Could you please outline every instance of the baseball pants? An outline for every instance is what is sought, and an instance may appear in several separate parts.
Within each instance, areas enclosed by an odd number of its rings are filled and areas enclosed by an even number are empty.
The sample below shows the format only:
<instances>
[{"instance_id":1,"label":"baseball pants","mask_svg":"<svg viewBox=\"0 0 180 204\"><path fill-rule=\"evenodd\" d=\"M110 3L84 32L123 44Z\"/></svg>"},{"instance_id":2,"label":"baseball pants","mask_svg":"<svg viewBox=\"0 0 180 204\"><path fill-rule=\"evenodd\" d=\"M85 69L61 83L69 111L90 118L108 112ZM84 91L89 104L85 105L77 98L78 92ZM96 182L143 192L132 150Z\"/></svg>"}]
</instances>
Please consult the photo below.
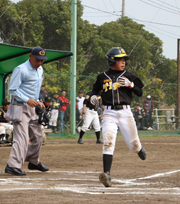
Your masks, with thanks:
<instances>
[{"instance_id":1,"label":"baseball pants","mask_svg":"<svg viewBox=\"0 0 180 204\"><path fill-rule=\"evenodd\" d=\"M100 127L99 118L97 112L98 111L90 110L87 106L86 108L86 112L84 122L82 127L82 131L86 132L88 129L90 125L91 124L92 124L94 129L95 129L95 133L96 132L100 131Z\"/></svg>"},{"instance_id":2,"label":"baseball pants","mask_svg":"<svg viewBox=\"0 0 180 204\"><path fill-rule=\"evenodd\" d=\"M49 123L50 126L55 126L56 127L57 126L57 122L59 110L55 109L52 109L52 113Z\"/></svg>"},{"instance_id":3,"label":"baseball pants","mask_svg":"<svg viewBox=\"0 0 180 204\"><path fill-rule=\"evenodd\" d=\"M104 144L103 145L103 154L106 154L113 155L115 149L115 145L117 134L118 127L120 129L121 133L126 144L130 150L132 152L137 153L141 150L142 146L140 142L140 141L137 130L136 125L130 106L123 106L123 110L111 110L111 107L105 106L105 109L103 113L103 117L102 132Z\"/></svg>"},{"instance_id":4,"label":"baseball pants","mask_svg":"<svg viewBox=\"0 0 180 204\"><path fill-rule=\"evenodd\" d=\"M39 155L43 140L43 135L41 127L41 124L38 123L38 117L35 112L35 108L31 108L30 106L25 103L23 105L22 121L20 122L13 122L13 145L10 154L8 162L7 162L10 167L13 167L21 169L24 163L24 161L28 161L36 165L39 163ZM30 139L31 143L28 145Z\"/></svg>"},{"instance_id":5,"label":"baseball pants","mask_svg":"<svg viewBox=\"0 0 180 204\"><path fill-rule=\"evenodd\" d=\"M10 135L12 133L13 129L13 125L12 125L8 123L0 123L0 124L4 126L6 134Z\"/></svg>"}]
</instances>

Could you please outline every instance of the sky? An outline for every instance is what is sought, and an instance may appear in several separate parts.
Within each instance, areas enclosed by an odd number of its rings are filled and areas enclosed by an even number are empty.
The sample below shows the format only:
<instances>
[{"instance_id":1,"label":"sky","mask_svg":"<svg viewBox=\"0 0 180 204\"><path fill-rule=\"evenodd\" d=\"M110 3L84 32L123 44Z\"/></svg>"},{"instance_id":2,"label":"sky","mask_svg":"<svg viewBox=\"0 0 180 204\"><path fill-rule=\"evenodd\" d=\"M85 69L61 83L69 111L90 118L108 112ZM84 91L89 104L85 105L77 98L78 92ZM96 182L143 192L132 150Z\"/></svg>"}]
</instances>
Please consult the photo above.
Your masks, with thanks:
<instances>
[{"instance_id":1,"label":"sky","mask_svg":"<svg viewBox=\"0 0 180 204\"><path fill-rule=\"evenodd\" d=\"M167 58L173 59L177 59L177 39L180 38L180 0L124 0L125 4L125 8L124 11L125 15L138 23L145 25L144 29L150 32L155 34L163 43L163 55ZM115 21L122 16L122 0L81 0L82 4L84 8L84 13L82 17L83 19L88 21L92 24L101 25L107 22ZM135 45L132 45L132 50L135 49ZM18 2L20 0L11 0L14 2Z\"/></svg>"}]
</instances>

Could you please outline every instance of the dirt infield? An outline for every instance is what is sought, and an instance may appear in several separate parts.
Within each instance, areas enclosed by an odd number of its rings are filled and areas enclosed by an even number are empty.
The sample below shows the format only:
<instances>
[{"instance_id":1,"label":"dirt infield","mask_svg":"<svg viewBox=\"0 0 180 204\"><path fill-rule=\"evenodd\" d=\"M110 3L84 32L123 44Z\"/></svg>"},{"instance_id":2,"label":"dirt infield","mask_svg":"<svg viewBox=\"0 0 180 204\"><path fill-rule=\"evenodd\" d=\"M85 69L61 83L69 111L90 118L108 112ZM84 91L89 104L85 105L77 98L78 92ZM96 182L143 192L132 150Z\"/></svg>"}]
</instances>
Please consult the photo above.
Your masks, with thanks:
<instances>
[{"instance_id":1,"label":"dirt infield","mask_svg":"<svg viewBox=\"0 0 180 204\"><path fill-rule=\"evenodd\" d=\"M84 139L84 145L77 144L77 140L48 140L41 150L41 162L49 167L51 171L43 173L36 171L29 171L25 162L23 170L27 171L27 176L21 177L5 174L4 171L11 147L0 147L0 154L1 161L0 166L0 203L27 204L43 204L74 203L72 204L112 203L125 204L123 203L151 204L157 203L159 204L180 203L180 137L155 137L145 138L141 137L141 141L147 152L147 160L143 161L135 154L130 152L126 146L122 138L117 139L112 169L111 173L113 186L110 188L106 188L98 181L98 176L102 169L102 145L96 144L94 139Z\"/></svg>"}]
</instances>

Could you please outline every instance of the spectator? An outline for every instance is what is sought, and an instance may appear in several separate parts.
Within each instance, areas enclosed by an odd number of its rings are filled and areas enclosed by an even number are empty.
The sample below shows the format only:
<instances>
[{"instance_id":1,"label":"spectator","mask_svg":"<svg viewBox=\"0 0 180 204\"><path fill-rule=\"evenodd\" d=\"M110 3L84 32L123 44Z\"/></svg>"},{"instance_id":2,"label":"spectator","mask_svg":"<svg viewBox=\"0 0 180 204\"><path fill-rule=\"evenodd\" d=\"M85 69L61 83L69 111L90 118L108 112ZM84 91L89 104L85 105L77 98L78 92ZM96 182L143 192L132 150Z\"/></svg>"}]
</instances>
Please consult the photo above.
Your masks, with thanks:
<instances>
[{"instance_id":1,"label":"spectator","mask_svg":"<svg viewBox=\"0 0 180 204\"><path fill-rule=\"evenodd\" d=\"M45 90L45 85L44 84L42 85L41 86L40 94L39 94L42 98L43 96L43 100L46 96L50 96L49 95L48 91Z\"/></svg>"},{"instance_id":2,"label":"spectator","mask_svg":"<svg viewBox=\"0 0 180 204\"><path fill-rule=\"evenodd\" d=\"M149 109L149 104L147 103L145 103L142 110L141 110L143 118L142 119L142 127L144 127L148 130L153 130L152 125L151 111Z\"/></svg>"},{"instance_id":3,"label":"spectator","mask_svg":"<svg viewBox=\"0 0 180 204\"><path fill-rule=\"evenodd\" d=\"M148 128L142 127L142 113L141 112L139 103L137 102L135 105L133 112L133 115L136 123L137 129L140 129L138 130L143 129L143 130Z\"/></svg>"},{"instance_id":4,"label":"spectator","mask_svg":"<svg viewBox=\"0 0 180 204\"><path fill-rule=\"evenodd\" d=\"M54 95L52 101L52 114L49 124L51 126L53 133L57 134L55 133L57 133L57 122L59 114L60 102L59 98L59 94L58 92L54 92Z\"/></svg>"},{"instance_id":5,"label":"spectator","mask_svg":"<svg viewBox=\"0 0 180 204\"><path fill-rule=\"evenodd\" d=\"M146 102L148 105L148 109L150 112L150 120L152 121L151 128L152 130L153 122L152 115L154 115L154 103L152 99L151 98L151 94L148 94L146 99L144 99L143 105L143 107Z\"/></svg>"},{"instance_id":6,"label":"spectator","mask_svg":"<svg viewBox=\"0 0 180 204\"><path fill-rule=\"evenodd\" d=\"M65 97L66 95L66 91L64 90L62 90L61 95L59 98L61 104L60 109L60 115L61 127L61 131L63 131L63 123L65 112L69 103L69 100Z\"/></svg>"},{"instance_id":7,"label":"spectator","mask_svg":"<svg viewBox=\"0 0 180 204\"><path fill-rule=\"evenodd\" d=\"M9 103L7 100L3 100L2 104L3 108L1 109L0 110L0 123L3 127L4 125L5 131L5 137L3 139L5 143L9 143L9 137L11 134L13 130L13 125L10 124L10 121L5 118L6 113L9 108L10 101Z\"/></svg>"}]
</instances>

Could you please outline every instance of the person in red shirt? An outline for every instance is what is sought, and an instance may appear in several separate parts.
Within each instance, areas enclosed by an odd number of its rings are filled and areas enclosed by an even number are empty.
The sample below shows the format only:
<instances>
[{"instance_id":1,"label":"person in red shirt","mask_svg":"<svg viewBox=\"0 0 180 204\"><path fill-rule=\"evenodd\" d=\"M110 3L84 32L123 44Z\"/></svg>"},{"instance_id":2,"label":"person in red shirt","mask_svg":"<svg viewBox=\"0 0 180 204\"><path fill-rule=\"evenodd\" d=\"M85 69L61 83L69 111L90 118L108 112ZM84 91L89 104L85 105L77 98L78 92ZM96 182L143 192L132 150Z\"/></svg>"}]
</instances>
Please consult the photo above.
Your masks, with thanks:
<instances>
[{"instance_id":1,"label":"person in red shirt","mask_svg":"<svg viewBox=\"0 0 180 204\"><path fill-rule=\"evenodd\" d=\"M59 98L59 99L61 103L59 104L61 104L60 107L60 115L61 127L61 131L63 131L63 123L65 112L69 103L69 100L65 97L66 95L66 91L64 90L62 90L61 95Z\"/></svg>"}]
</instances>

